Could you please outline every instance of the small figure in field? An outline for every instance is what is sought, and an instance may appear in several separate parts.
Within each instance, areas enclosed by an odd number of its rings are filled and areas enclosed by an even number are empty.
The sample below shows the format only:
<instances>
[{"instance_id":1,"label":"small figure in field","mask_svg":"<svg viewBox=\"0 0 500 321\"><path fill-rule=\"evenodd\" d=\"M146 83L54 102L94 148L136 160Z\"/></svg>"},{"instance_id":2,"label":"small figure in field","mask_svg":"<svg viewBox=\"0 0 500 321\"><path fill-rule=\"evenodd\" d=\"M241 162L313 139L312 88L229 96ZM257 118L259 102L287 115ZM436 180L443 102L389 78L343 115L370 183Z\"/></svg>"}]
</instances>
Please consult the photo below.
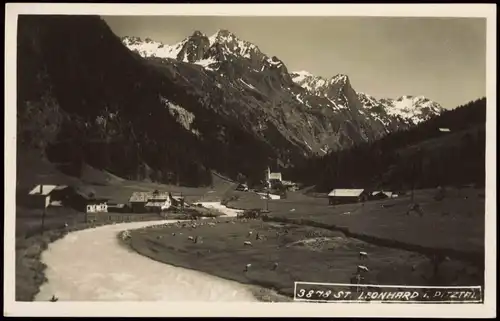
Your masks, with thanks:
<instances>
[{"instance_id":1,"label":"small figure in field","mask_svg":"<svg viewBox=\"0 0 500 321\"><path fill-rule=\"evenodd\" d=\"M273 266L272 270L276 270L278 268L278 264L276 261L273 265Z\"/></svg>"},{"instance_id":2,"label":"small figure in field","mask_svg":"<svg viewBox=\"0 0 500 321\"><path fill-rule=\"evenodd\" d=\"M58 301L58 299L54 294L50 300L50 302L54 302Z\"/></svg>"},{"instance_id":3,"label":"small figure in field","mask_svg":"<svg viewBox=\"0 0 500 321\"><path fill-rule=\"evenodd\" d=\"M364 277L359 273L355 273L351 278L350 280L351 284L359 285L363 280L364 282ZM355 286L354 289L350 288L356 292L358 292L360 291L360 287L359 286Z\"/></svg>"},{"instance_id":4,"label":"small figure in field","mask_svg":"<svg viewBox=\"0 0 500 321\"><path fill-rule=\"evenodd\" d=\"M249 264L246 264L244 271L244 272L248 272L251 266L250 262Z\"/></svg>"},{"instance_id":5,"label":"small figure in field","mask_svg":"<svg viewBox=\"0 0 500 321\"><path fill-rule=\"evenodd\" d=\"M446 194L445 196L445 191L443 187L439 186L437 188L437 192L435 196L434 197L435 200L437 201L441 201L445 198Z\"/></svg>"},{"instance_id":6,"label":"small figure in field","mask_svg":"<svg viewBox=\"0 0 500 321\"><path fill-rule=\"evenodd\" d=\"M369 269L365 266L360 265L357 267L357 271L359 275L362 272L369 272Z\"/></svg>"},{"instance_id":7,"label":"small figure in field","mask_svg":"<svg viewBox=\"0 0 500 321\"><path fill-rule=\"evenodd\" d=\"M359 256L360 260L367 259L368 257L368 256L367 252L359 252Z\"/></svg>"}]
</instances>

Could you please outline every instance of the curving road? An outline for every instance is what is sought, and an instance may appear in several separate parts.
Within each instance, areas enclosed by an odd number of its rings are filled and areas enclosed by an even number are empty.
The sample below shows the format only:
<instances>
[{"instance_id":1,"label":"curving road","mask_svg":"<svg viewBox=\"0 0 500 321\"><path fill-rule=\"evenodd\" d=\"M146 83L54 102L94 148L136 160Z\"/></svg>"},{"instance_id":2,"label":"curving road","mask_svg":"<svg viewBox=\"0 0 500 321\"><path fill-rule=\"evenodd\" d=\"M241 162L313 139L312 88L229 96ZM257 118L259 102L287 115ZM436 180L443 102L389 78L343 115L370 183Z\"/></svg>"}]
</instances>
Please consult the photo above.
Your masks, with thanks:
<instances>
[{"instance_id":1,"label":"curving road","mask_svg":"<svg viewBox=\"0 0 500 321\"><path fill-rule=\"evenodd\" d=\"M257 301L246 286L237 283L192 270L177 267L154 261L136 253L121 244L117 238L117 232L128 229L136 229L151 225L170 223L178 220L160 220L162 221L125 223L105 226L74 232L50 244L47 250L43 252L41 260L47 265L46 274L48 281L42 285L34 301L47 301L54 295L61 301L244 301L248 302ZM234 216L237 211L223 208L219 203L205 203L204 206L227 210L227 215Z\"/></svg>"}]
</instances>

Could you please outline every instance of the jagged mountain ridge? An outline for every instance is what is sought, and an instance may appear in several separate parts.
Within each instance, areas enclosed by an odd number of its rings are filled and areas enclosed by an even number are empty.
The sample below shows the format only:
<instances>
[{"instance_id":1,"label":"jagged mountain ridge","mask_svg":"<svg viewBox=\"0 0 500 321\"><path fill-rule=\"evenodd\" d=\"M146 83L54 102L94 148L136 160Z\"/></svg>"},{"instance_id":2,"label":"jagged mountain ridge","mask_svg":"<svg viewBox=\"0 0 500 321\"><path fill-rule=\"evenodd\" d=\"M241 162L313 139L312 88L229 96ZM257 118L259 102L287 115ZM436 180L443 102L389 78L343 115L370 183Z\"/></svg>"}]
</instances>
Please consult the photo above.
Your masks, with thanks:
<instances>
[{"instance_id":1,"label":"jagged mountain ridge","mask_svg":"<svg viewBox=\"0 0 500 321\"><path fill-rule=\"evenodd\" d=\"M329 150L334 150L350 146L358 142L376 139L390 132L416 124L442 112L441 106L422 97L415 99L405 97L403 103L398 100L377 100L371 96L356 92L352 87L348 75L337 75L328 80L314 76L306 72L289 72L283 62L274 56L270 57L260 51L256 45L240 39L228 30L220 30L210 37L198 31L177 44L170 46L148 39L144 41L136 37L123 37L122 42L131 50L136 52L145 58L166 60L169 64L188 63L202 66L205 74L213 73L228 81L216 85L220 89L227 90L232 87L240 88L257 98L268 119L276 126L282 135L300 146L306 155L312 153L324 154ZM277 99L282 113L276 110ZM240 92L235 94L241 96L247 95ZM262 123L258 120L256 128ZM258 134L258 128L253 129ZM245 101L245 97L240 98Z\"/></svg>"},{"instance_id":2,"label":"jagged mountain ridge","mask_svg":"<svg viewBox=\"0 0 500 321\"><path fill-rule=\"evenodd\" d=\"M430 100L423 96L417 96L417 97L405 95L394 99L389 98L377 99L370 95L358 91L358 98L365 109L372 112L375 110L381 116L385 116L383 122L391 121L388 118L400 117L405 120L414 125L418 124L426 120L443 112L443 108L437 103ZM319 76L315 76L306 71L302 71L292 73L292 77L295 82L314 94L321 96L330 96L332 92L331 84L339 83L339 79L344 79L348 76L340 74L333 77L329 80Z\"/></svg>"}]
</instances>

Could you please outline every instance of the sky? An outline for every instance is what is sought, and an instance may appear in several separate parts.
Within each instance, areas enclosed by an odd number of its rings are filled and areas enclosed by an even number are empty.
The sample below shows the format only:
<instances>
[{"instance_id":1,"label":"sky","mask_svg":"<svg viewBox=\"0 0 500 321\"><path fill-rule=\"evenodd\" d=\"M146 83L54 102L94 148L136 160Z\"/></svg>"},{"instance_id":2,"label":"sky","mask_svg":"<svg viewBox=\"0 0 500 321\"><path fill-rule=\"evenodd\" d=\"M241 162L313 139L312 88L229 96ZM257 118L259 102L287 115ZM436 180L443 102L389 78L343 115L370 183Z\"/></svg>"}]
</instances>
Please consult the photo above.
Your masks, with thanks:
<instances>
[{"instance_id":1,"label":"sky","mask_svg":"<svg viewBox=\"0 0 500 321\"><path fill-rule=\"evenodd\" d=\"M146 37L171 45L180 42L197 30L209 36L221 29L227 29L239 38L257 45L267 56L276 56L285 63L289 72L305 70L315 75L330 78L340 73L348 75L354 90L380 98L396 98L403 95L424 96L439 103L445 108L450 109L486 95L486 18L434 18L382 17L292 17L196 16L102 16L116 35Z\"/></svg>"}]
</instances>

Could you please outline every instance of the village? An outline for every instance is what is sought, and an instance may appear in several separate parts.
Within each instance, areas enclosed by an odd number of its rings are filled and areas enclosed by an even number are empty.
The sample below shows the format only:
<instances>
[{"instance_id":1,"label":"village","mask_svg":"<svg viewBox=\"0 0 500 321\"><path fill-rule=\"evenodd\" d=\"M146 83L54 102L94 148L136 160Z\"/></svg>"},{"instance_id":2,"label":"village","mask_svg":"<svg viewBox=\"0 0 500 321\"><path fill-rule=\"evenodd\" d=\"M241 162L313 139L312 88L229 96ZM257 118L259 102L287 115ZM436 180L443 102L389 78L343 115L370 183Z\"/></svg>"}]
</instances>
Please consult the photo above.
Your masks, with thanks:
<instances>
[{"instance_id":1,"label":"village","mask_svg":"<svg viewBox=\"0 0 500 321\"><path fill-rule=\"evenodd\" d=\"M43 214L53 208L70 208L78 212L86 213L86 221L91 221L98 215L102 216L107 213L148 214L157 214L163 217L168 213L182 213L184 209L192 207L182 194L163 191L157 189L149 191L132 191L127 202L116 202L108 197L100 196L90 187L82 185L75 186L61 185L39 184L30 190L24 203L29 208L43 210ZM235 184L234 191L254 193L264 200L278 200L287 198L287 192L295 192L299 189L299 185L291 181L284 180L281 172L273 172L268 168L266 172L265 187L257 189L250 188L244 183ZM333 189L327 196L329 205L347 204L398 197L397 193L389 191L370 191L366 189L346 189ZM114 220L110 215L109 220Z\"/></svg>"},{"instance_id":2,"label":"village","mask_svg":"<svg viewBox=\"0 0 500 321\"><path fill-rule=\"evenodd\" d=\"M42 221L47 212L58 209L63 210L70 210L85 214L85 222L100 221L104 221L122 220L122 215L112 215L113 213L120 214L160 214L168 212L179 212L184 208L185 202L185 198L181 195L174 195L170 192L163 192L158 190L146 191L133 191L129 197L128 202L124 203L115 202L108 197L101 196L96 193L94 189L88 186L78 185L78 186L39 184L33 188L22 202L30 209L42 211L41 217ZM185 205L189 208L189 203ZM108 217L103 217L108 213Z\"/></svg>"}]
</instances>

